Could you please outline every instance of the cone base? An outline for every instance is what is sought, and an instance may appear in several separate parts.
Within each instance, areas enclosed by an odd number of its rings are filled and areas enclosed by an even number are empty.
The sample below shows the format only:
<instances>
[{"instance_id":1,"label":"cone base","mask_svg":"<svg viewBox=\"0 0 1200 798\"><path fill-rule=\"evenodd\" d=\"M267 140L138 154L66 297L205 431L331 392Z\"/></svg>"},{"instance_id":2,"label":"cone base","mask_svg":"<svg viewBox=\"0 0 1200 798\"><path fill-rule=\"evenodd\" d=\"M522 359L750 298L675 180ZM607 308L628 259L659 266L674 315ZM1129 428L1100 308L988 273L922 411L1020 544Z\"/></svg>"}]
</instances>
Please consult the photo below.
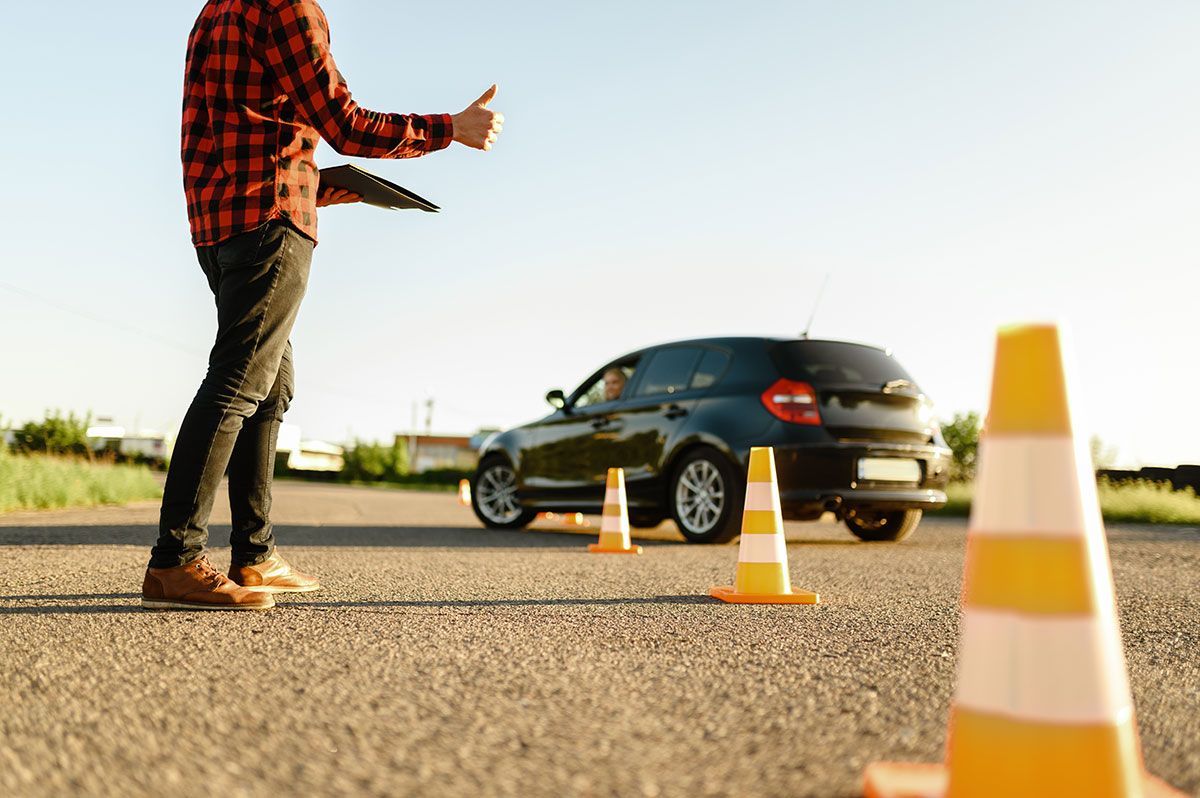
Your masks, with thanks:
<instances>
[{"instance_id":1,"label":"cone base","mask_svg":"<svg viewBox=\"0 0 1200 798\"><path fill-rule=\"evenodd\" d=\"M864 798L941 798L945 793L948 782L948 772L943 764L931 764L879 762L868 765L864 777Z\"/></svg>"},{"instance_id":2,"label":"cone base","mask_svg":"<svg viewBox=\"0 0 1200 798\"><path fill-rule=\"evenodd\" d=\"M942 764L930 764L879 762L868 765L864 777L864 798L944 798L948 784L948 769ZM1144 798L1185 798L1185 793L1146 773L1143 777Z\"/></svg>"},{"instance_id":3,"label":"cone base","mask_svg":"<svg viewBox=\"0 0 1200 798\"><path fill-rule=\"evenodd\" d=\"M620 549L606 548L597 543L587 545L589 553L614 554L630 554L639 555L643 553L643 548L639 545L634 545L627 549Z\"/></svg>"},{"instance_id":4,"label":"cone base","mask_svg":"<svg viewBox=\"0 0 1200 798\"><path fill-rule=\"evenodd\" d=\"M731 586L717 586L710 589L710 596L729 603L750 604L819 604L819 594L808 591L794 590L789 593L775 594L761 594L739 593Z\"/></svg>"}]
</instances>

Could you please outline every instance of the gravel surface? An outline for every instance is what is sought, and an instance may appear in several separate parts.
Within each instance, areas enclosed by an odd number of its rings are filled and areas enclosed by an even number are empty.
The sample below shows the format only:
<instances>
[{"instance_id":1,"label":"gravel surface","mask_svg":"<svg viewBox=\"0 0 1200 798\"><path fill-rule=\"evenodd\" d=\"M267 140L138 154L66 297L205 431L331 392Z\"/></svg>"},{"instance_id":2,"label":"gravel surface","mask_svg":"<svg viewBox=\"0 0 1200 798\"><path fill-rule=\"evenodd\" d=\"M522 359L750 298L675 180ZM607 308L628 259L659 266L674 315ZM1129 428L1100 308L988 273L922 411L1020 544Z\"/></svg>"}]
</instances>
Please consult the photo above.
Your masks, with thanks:
<instances>
[{"instance_id":1,"label":"gravel surface","mask_svg":"<svg viewBox=\"0 0 1200 798\"><path fill-rule=\"evenodd\" d=\"M858 796L863 766L875 759L937 761L942 753L953 683L965 524L930 519L903 545L862 545L834 524L788 524L793 585L821 592L820 606L734 606L708 599L709 586L731 582L737 548L684 545L669 523L642 537L643 557L587 555L587 538L541 521L537 532L485 532L452 495L280 483L274 511L283 554L324 581L321 593L281 598L268 613L151 613L138 608L141 579L158 514L155 505L0 515L0 795L172 795ZM1189 794L1200 794L1200 529L1123 526L1109 530L1121 620L1147 767ZM214 543L227 535L227 514L214 520ZM211 556L219 568L228 564L227 549Z\"/></svg>"}]
</instances>

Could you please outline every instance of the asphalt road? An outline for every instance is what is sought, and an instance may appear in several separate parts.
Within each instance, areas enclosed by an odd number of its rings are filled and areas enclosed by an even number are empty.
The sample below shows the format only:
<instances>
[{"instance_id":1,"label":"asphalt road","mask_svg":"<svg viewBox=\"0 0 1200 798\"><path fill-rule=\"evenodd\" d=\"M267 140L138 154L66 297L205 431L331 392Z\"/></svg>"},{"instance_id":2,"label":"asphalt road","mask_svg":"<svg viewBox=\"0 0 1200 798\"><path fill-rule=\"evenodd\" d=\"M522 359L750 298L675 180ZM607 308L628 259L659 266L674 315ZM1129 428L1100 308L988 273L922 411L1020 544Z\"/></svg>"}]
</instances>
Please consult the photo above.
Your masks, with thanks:
<instances>
[{"instance_id":1,"label":"asphalt road","mask_svg":"<svg viewBox=\"0 0 1200 798\"><path fill-rule=\"evenodd\" d=\"M284 484L277 488L275 510L283 554L325 580L322 593L287 598L267 613L150 613L137 608L141 578L157 515L154 505L0 516L0 795L192 795L858 796L862 768L876 758L935 762L941 756L954 675L964 524L930 520L904 545L861 545L833 524L788 525L794 586L820 591L821 606L732 606L707 599L708 587L732 580L736 548L683 545L667 524L651 535L642 558L588 555L581 535L551 531L488 533L450 495ZM1120 613L1147 767L1191 795L1200 793L1200 529L1120 527L1109 530ZM217 517L213 541L227 535L227 515Z\"/></svg>"}]
</instances>

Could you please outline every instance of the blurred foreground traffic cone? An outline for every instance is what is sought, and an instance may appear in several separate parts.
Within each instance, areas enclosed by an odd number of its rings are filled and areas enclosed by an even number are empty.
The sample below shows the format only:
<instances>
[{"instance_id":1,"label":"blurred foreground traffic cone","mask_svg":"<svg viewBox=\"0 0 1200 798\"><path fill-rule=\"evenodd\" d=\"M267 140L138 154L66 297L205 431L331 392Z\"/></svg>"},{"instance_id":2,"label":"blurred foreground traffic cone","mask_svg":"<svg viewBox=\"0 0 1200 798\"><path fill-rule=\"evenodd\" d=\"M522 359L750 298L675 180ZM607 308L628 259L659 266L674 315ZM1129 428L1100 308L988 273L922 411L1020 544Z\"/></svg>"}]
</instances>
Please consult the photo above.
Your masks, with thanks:
<instances>
[{"instance_id":1,"label":"blurred foreground traffic cone","mask_svg":"<svg viewBox=\"0 0 1200 798\"><path fill-rule=\"evenodd\" d=\"M1108 554L1086 439L1073 429L1058 329L1052 325L1002 327L998 335L990 408L979 448L979 471L968 532L963 591L957 687L950 715L946 765L871 764L865 773L865 793L868 798L1014 798L1146 798L1182 795L1144 772L1117 620Z\"/></svg>"},{"instance_id":2,"label":"blurred foreground traffic cone","mask_svg":"<svg viewBox=\"0 0 1200 798\"><path fill-rule=\"evenodd\" d=\"M713 587L709 593L714 597L730 603L772 604L779 603L814 604L819 602L818 594L806 591L793 591L790 582L784 533L773 451L770 447L751 447L739 553L734 586Z\"/></svg>"},{"instance_id":3,"label":"blurred foreground traffic cone","mask_svg":"<svg viewBox=\"0 0 1200 798\"><path fill-rule=\"evenodd\" d=\"M470 482L466 479L462 479L459 484L458 491L458 499L460 503L465 506L470 506L472 502L471 495Z\"/></svg>"},{"instance_id":4,"label":"blurred foreground traffic cone","mask_svg":"<svg viewBox=\"0 0 1200 798\"><path fill-rule=\"evenodd\" d=\"M609 468L607 475L606 491L598 543L590 544L588 548L591 553L642 554L642 546L631 545L623 468ZM583 520L579 515L578 522Z\"/></svg>"}]
</instances>

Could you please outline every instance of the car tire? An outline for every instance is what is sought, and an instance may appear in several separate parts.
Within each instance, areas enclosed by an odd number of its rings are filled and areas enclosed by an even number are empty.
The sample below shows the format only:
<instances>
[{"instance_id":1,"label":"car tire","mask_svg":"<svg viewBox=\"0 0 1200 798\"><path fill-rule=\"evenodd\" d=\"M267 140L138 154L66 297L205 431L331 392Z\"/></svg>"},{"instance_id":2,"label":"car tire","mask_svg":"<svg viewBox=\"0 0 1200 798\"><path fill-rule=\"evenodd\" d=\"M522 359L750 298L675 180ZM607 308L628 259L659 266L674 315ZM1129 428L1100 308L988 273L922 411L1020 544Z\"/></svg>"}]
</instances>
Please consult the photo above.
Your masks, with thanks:
<instances>
[{"instance_id":1,"label":"car tire","mask_svg":"<svg viewBox=\"0 0 1200 798\"><path fill-rule=\"evenodd\" d=\"M687 452L674 468L668 485L667 504L672 518L687 541L692 543L713 544L726 543L739 535L745 488L744 479L740 471L730 459L715 448L703 446ZM712 506L716 493L707 494L708 504L703 508L698 508L695 500L703 501L702 496L690 487L696 485L692 480L698 477L702 480L712 480L710 486L720 485L719 511L712 518Z\"/></svg>"},{"instance_id":2,"label":"car tire","mask_svg":"<svg viewBox=\"0 0 1200 798\"><path fill-rule=\"evenodd\" d=\"M641 529L653 529L660 525L666 518L666 514L656 511L651 511L635 510L631 509L628 513L631 527Z\"/></svg>"},{"instance_id":3,"label":"car tire","mask_svg":"<svg viewBox=\"0 0 1200 798\"><path fill-rule=\"evenodd\" d=\"M871 542L898 542L908 537L917 527L922 517L922 510L916 509L889 511L862 511L851 509L846 511L844 522L851 532L861 540Z\"/></svg>"},{"instance_id":4,"label":"car tire","mask_svg":"<svg viewBox=\"0 0 1200 798\"><path fill-rule=\"evenodd\" d=\"M536 511L522 507L515 495L516 479L515 471L507 459L501 456L490 456L481 461L471 481L471 504L476 516L487 528L509 530L523 529L536 517Z\"/></svg>"}]
</instances>

